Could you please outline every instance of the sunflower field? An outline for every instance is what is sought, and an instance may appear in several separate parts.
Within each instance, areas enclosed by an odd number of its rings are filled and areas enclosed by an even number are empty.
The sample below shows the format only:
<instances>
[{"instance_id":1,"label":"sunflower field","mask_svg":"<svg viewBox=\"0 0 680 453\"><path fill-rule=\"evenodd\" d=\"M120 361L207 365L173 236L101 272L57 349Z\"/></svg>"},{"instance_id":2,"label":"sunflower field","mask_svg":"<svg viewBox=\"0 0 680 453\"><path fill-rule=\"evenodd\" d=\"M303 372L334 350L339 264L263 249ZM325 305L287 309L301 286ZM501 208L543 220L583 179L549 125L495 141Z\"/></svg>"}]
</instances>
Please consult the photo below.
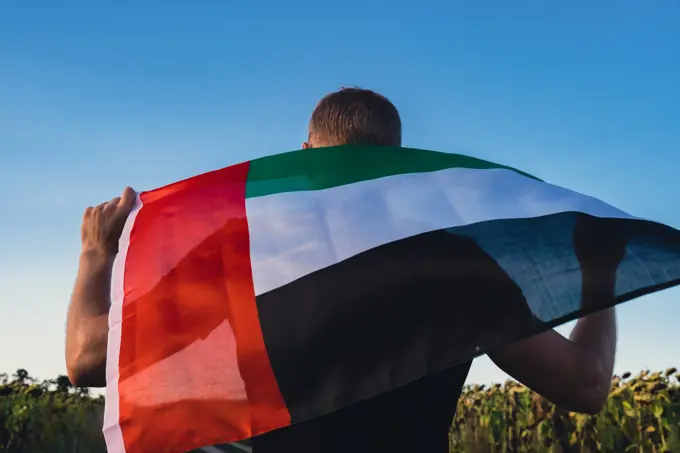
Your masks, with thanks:
<instances>
[{"instance_id":1,"label":"sunflower field","mask_svg":"<svg viewBox=\"0 0 680 453\"><path fill-rule=\"evenodd\" d=\"M526 453L609 452L620 453L665 452L680 453L680 374L673 367L663 372L643 372L634 377L628 373L615 377L610 398L605 409L597 417L563 411L516 382L511 381L487 387L479 385L466 386L459 401L458 412L450 430L450 451L470 453L522 452ZM101 432L104 397L90 395L86 389L73 388L65 375L53 380L38 382L24 370L19 370L11 376L0 374L0 452L15 453L107 453Z\"/></svg>"},{"instance_id":2,"label":"sunflower field","mask_svg":"<svg viewBox=\"0 0 680 453\"><path fill-rule=\"evenodd\" d=\"M466 387L460 399L458 411L450 432L450 452L480 453L484 452L563 453L572 452L595 453L618 453L667 452L680 453L680 375L674 367L662 373L645 371L632 378L630 372L614 378L609 400L605 408L599 415L591 416L561 410L518 383L509 380L503 385Z\"/></svg>"},{"instance_id":3,"label":"sunflower field","mask_svg":"<svg viewBox=\"0 0 680 453\"><path fill-rule=\"evenodd\" d=\"M87 389L73 388L66 376L60 376L56 379L38 382L24 370L20 369L11 377L0 373L0 452L19 453L107 453L101 432L102 420L103 397L91 397Z\"/></svg>"}]
</instances>

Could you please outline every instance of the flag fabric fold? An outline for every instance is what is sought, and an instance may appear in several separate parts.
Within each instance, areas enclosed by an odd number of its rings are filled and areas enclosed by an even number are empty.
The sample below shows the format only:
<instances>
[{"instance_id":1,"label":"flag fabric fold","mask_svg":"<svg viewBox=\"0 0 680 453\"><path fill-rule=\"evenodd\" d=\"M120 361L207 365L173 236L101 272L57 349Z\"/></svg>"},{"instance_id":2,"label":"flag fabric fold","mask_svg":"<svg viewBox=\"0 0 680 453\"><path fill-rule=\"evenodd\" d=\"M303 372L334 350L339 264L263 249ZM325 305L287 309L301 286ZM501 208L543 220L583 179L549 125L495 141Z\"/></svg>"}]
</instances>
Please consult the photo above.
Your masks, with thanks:
<instances>
[{"instance_id":1,"label":"flag fabric fold","mask_svg":"<svg viewBox=\"0 0 680 453\"><path fill-rule=\"evenodd\" d=\"M465 156L406 148L345 146L295 151L242 163L140 194L125 227L113 270L107 368L107 397L104 432L110 453L183 452L202 446L237 441L313 418L386 392L499 347L587 314L680 283L680 232L668 226L632 216L601 201L544 182L522 171Z\"/></svg>"}]
</instances>

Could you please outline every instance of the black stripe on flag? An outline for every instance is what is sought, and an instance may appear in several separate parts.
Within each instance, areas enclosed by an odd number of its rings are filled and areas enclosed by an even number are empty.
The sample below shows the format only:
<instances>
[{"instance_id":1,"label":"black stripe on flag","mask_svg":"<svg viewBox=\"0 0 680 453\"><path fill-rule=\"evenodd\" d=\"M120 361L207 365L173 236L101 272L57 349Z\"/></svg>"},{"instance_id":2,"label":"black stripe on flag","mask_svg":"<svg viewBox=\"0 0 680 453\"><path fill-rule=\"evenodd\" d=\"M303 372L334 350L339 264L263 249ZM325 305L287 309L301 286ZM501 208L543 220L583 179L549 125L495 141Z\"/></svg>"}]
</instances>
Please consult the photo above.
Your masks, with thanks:
<instances>
[{"instance_id":1,"label":"black stripe on flag","mask_svg":"<svg viewBox=\"0 0 680 453\"><path fill-rule=\"evenodd\" d=\"M377 247L257 297L261 326L273 370L294 423L320 415L394 389L426 375L446 369L488 351L584 315L660 289L680 284L680 232L669 227L641 220L599 219L576 213L563 213L539 218L493 221L427 233Z\"/></svg>"}]
</instances>

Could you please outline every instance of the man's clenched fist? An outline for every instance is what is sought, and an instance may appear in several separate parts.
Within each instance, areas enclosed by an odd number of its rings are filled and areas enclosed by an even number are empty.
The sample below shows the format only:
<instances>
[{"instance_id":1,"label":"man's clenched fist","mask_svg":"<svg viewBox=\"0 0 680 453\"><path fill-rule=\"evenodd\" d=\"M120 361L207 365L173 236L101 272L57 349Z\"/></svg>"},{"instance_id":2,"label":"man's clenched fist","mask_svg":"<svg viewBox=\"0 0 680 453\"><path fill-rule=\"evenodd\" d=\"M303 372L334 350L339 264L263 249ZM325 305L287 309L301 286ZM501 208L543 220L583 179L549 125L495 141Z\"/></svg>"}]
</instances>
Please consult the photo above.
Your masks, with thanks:
<instances>
[{"instance_id":1,"label":"man's clenched fist","mask_svg":"<svg viewBox=\"0 0 680 453\"><path fill-rule=\"evenodd\" d=\"M136 193L132 188L127 187L121 196L115 198L108 202L103 203L95 207L88 207L85 212L81 228L81 232L82 252L94 251L101 252L109 256L114 256L118 250L118 242L123 230L127 217L129 214L136 198Z\"/></svg>"}]
</instances>

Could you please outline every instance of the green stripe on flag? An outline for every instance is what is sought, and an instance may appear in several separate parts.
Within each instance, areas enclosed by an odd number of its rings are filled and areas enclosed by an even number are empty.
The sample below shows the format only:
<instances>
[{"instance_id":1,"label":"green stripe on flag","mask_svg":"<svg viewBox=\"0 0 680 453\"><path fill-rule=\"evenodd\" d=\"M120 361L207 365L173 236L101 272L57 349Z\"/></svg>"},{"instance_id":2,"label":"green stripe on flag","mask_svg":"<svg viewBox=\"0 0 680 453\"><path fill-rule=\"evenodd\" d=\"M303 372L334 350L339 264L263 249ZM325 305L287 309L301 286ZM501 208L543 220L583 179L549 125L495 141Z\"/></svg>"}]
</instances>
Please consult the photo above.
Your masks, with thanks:
<instances>
[{"instance_id":1,"label":"green stripe on flag","mask_svg":"<svg viewBox=\"0 0 680 453\"><path fill-rule=\"evenodd\" d=\"M335 147L305 149L261 158L251 161L246 190L246 198L252 198L285 192L319 190L399 174L429 172L456 167L475 169L508 169L533 179L537 178L513 168L462 155L407 148L371 146L339 146Z\"/></svg>"}]
</instances>

